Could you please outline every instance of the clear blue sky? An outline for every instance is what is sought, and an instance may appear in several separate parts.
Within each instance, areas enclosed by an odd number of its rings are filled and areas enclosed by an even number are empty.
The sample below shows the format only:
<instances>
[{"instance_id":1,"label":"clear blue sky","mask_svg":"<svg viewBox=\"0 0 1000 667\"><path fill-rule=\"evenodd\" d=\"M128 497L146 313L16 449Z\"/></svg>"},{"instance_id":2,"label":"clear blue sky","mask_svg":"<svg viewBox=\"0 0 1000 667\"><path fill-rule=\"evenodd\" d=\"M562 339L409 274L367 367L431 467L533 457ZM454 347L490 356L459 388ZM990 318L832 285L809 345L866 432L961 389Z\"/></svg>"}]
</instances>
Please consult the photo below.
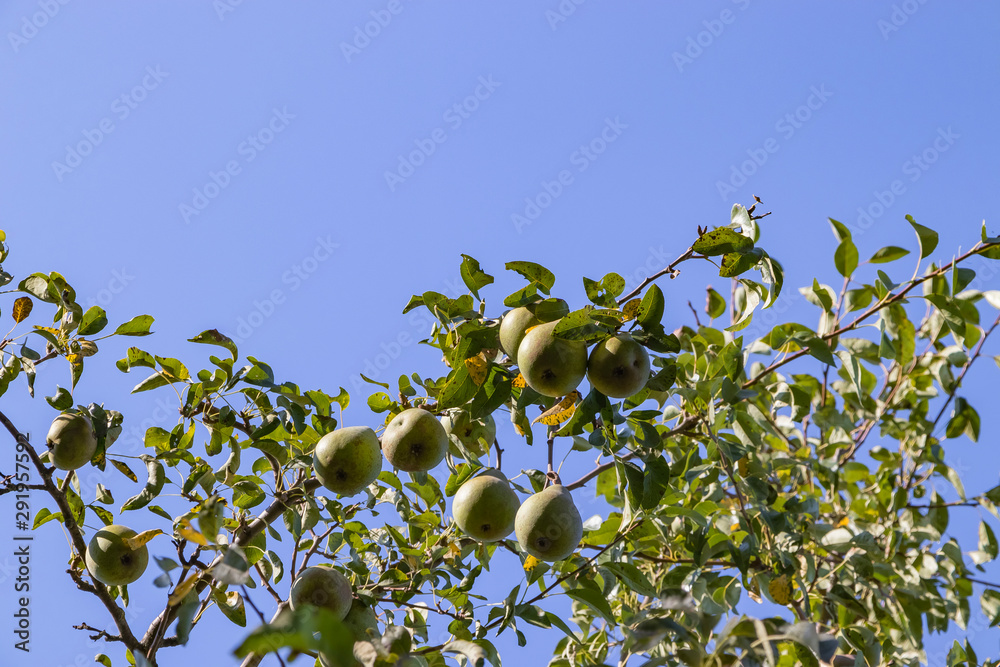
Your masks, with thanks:
<instances>
[{"instance_id":1,"label":"clear blue sky","mask_svg":"<svg viewBox=\"0 0 1000 667\"><path fill-rule=\"evenodd\" d=\"M541 262L556 272L559 295L580 304L581 278L617 270L633 284L687 248L698 225L726 224L731 205L760 195L768 211L761 244L786 267L785 316L814 322L813 312L794 289L814 279L835 284L828 215L853 225L862 256L890 243L915 247L905 214L941 231L940 259L976 241L983 218L994 235L1000 132L997 128L1000 5L936 1L768 3L755 0L671 3L552 0L495 4L392 1L338 3L214 2L99 3L10 0L0 10L0 211L12 253L4 268L20 278L30 271L62 271L85 302L103 305L114 323L146 311L156 317L156 335L138 342L156 354L207 364L206 350L182 341L213 326L242 339L240 350L270 362L280 379L335 391L364 370L390 381L404 371L441 369L430 350L414 344L425 325L399 313L412 293L458 286L459 253L471 254L499 278L491 293L494 313L518 280L500 276L504 260ZM92 597L76 592L63 572L68 547L53 523L35 537L32 665L86 665L101 647L69 627L84 620L102 627L110 621ZM157 409L170 392L127 396L137 379L114 370L124 344L113 342L77 389L77 403L101 402L126 414L126 429L173 421ZM949 443L947 458L976 493L998 483L996 411L985 410L981 444ZM212 609L187 649L164 651L161 664L226 664L239 634ZM689 322L688 298L699 307L710 273L696 268L666 286L669 317ZM20 383L0 403L39 440L53 414L43 400L28 401ZM30 664L10 647L11 579L0 571L0 664ZM505 658L533 664L559 637L529 628L530 648L518 649L508 633L499 640ZM131 591L139 625L144 627L163 604L150 573ZM993 401L998 369L984 362L966 380L965 393ZM67 372L51 365L37 379L41 396L67 383ZM980 655L996 655L999 633L969 632ZM977 509L953 520L952 532L974 541ZM357 391L347 423L377 423ZM0 529L0 564L8 564L11 526L6 511ZM544 453L521 446L520 465L540 468ZM108 473L119 503L134 490ZM982 274L982 289L1000 289L996 272ZM152 515L136 512L130 522L162 527ZM585 516L602 509L579 493ZM933 636L928 645L939 654L950 639ZM166 555L170 544L157 538L152 551Z\"/></svg>"}]
</instances>

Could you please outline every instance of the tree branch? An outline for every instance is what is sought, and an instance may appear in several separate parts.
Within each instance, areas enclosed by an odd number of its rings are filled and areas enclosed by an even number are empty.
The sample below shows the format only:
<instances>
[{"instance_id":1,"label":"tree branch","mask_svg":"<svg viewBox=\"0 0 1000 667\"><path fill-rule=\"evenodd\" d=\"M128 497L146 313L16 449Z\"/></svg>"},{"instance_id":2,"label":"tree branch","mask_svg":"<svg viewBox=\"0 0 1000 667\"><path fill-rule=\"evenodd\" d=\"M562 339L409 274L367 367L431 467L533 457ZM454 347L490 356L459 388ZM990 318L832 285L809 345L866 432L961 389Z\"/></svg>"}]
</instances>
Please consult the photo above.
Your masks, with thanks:
<instances>
[{"instance_id":1,"label":"tree branch","mask_svg":"<svg viewBox=\"0 0 1000 667\"><path fill-rule=\"evenodd\" d=\"M954 259L948 264L919 278L913 280L901 291L878 302L847 324L819 337L824 342L856 328L862 322L872 315L892 304L902 300L912 289L926 281L952 270L957 264L973 255L980 253L983 249L1000 245L996 243L992 244L983 244L978 243L971 250ZM754 377L743 383L742 388L749 388L778 368L809 353L809 348L804 348L772 363Z\"/></svg>"},{"instance_id":2,"label":"tree branch","mask_svg":"<svg viewBox=\"0 0 1000 667\"><path fill-rule=\"evenodd\" d=\"M679 264L694 256L694 252L693 247L689 247L686 251L662 270L646 278L632 291L618 300L618 305L621 305L637 295L648 285L653 282L658 278L669 273L674 278L676 274L675 267Z\"/></svg>"},{"instance_id":3,"label":"tree branch","mask_svg":"<svg viewBox=\"0 0 1000 667\"><path fill-rule=\"evenodd\" d=\"M269 506L251 522L247 525L237 529L232 544L241 547L249 543L268 525L275 521L285 510L290 508L293 500L303 498L321 485L315 477L302 480L274 498ZM167 605L147 629L142 641L142 646L149 646L159 634L161 627L166 628L175 620L178 607ZM210 570L222 560L224 554L219 554L209 565L208 570L204 571L194 589L200 594L208 585L211 577Z\"/></svg>"},{"instance_id":4,"label":"tree branch","mask_svg":"<svg viewBox=\"0 0 1000 667\"><path fill-rule=\"evenodd\" d=\"M638 452L632 452L626 455L599 465L589 472L570 484L566 485L567 489L572 490L581 487L604 471L614 467L616 461L623 461L631 459L638 455ZM699 420L699 416L693 415L687 417L676 426L665 434L663 438L671 437L689 431Z\"/></svg>"},{"instance_id":5,"label":"tree branch","mask_svg":"<svg viewBox=\"0 0 1000 667\"><path fill-rule=\"evenodd\" d=\"M69 534L76 553L82 558L86 552L86 545L81 528L76 522L73 512L65 496L54 484L50 470L45 467L38 454L25 436L21 434L7 416L0 411L0 422L14 438L16 442L24 447L42 479L42 485L56 503L63 517L63 524ZM124 610L116 604L109 594L106 586L92 577L93 584L87 584L83 589L96 595L111 615L119 631L121 641L134 652L141 649L140 643L134 635L128 623ZM77 583L78 587L83 580L80 578Z\"/></svg>"}]
</instances>

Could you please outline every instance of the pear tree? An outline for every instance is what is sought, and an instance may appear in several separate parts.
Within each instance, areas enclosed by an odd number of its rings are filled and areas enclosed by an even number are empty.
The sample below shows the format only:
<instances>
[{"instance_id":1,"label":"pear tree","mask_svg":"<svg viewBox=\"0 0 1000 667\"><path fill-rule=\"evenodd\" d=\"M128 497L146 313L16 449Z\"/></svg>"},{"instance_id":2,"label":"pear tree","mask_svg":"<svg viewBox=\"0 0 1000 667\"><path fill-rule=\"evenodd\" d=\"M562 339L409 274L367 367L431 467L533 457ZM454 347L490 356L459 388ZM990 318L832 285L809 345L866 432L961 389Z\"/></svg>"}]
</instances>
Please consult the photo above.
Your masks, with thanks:
<instances>
[{"instance_id":1,"label":"pear tree","mask_svg":"<svg viewBox=\"0 0 1000 667\"><path fill-rule=\"evenodd\" d=\"M717 227L689 229L673 262L629 291L619 273L581 279L585 304L555 293L556 275L533 261L506 262L521 286L511 295L493 294L494 276L466 254L457 269L468 291L454 299L433 291L418 292L402 310L427 309L435 322L424 340L442 359L434 374L403 373L393 385L372 380L369 396L352 396L339 385L306 389L288 378L297 368L274 368L215 329L192 334L190 359L160 356L156 344L129 347L115 367L138 377L133 392L160 391L177 399L176 423L147 429L141 451L126 451L119 438L128 421L117 395L83 406L73 396L86 367L111 363L99 349L106 338L149 336L154 318L141 314L113 328L101 307L82 308L68 279L55 272L0 276L14 326L0 341L0 395L16 387L46 396L47 440L27 436L34 426L0 408L0 420L26 470L0 475L0 495L32 493L35 531L65 530L67 572L80 595L94 595L105 611L76 625L101 645L100 665L159 665L215 614L230 624L233 664L256 665L272 654L300 665L502 665L496 637L505 632L523 645L527 625L547 629L549 665L916 665L924 661L927 634L955 637L948 665L1000 665L979 656L964 632L979 611L991 625L1000 624L1000 582L990 582L983 566L997 558L1000 488L968 488L944 457L948 440L978 440L983 419L995 425L994 398L968 395L961 382L986 356L1000 317L1000 291L984 289L976 273L1000 260L1000 238L970 227L968 248L935 262L939 234L907 216L899 245L861 251L848 226L830 219L837 286L822 283L823 275L794 276L815 322L752 323L785 293L783 266L764 249L759 203L735 206ZM696 262L728 281L727 297L708 286L704 312L664 309ZM961 541L947 531L952 514L979 511L979 540ZM70 389L35 384L41 364L65 366ZM148 615L128 615L130 590L159 605ZM587 471L563 479L557 450ZM502 580L493 572L499 562L517 567L520 581ZM95 491L80 484L92 469L103 474ZM0 231L0 264L10 251Z\"/></svg>"}]
</instances>

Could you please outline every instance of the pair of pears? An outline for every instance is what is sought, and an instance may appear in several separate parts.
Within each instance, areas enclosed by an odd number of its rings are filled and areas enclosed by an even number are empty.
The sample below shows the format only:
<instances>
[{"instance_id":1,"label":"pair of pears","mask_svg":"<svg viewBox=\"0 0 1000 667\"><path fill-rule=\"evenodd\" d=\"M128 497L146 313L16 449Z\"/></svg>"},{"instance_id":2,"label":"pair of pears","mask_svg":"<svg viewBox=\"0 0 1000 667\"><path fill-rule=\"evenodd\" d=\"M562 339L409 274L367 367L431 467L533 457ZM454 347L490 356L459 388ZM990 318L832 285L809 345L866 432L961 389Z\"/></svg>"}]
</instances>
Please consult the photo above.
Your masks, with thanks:
<instances>
[{"instance_id":1,"label":"pair of pears","mask_svg":"<svg viewBox=\"0 0 1000 667\"><path fill-rule=\"evenodd\" d=\"M559 338L553 333L560 320L542 322L529 306L515 308L504 315L500 323L499 337L501 346L513 363L517 365L527 385L540 394L549 397L562 397L575 390L586 376L593 388L607 396L615 398L627 398L642 390L651 375L650 360L646 348L625 332L612 336L595 345L588 358L586 342Z\"/></svg>"},{"instance_id":2,"label":"pair of pears","mask_svg":"<svg viewBox=\"0 0 1000 667\"><path fill-rule=\"evenodd\" d=\"M497 428L491 416L481 421L473 420L465 411L450 413L439 420L430 412L419 408L408 408L396 415L387 425L380 442L375 432L367 426L354 426L341 428L326 434L319 440L314 450L313 463L315 474L324 487L344 496L356 495L375 480L381 471L383 455L394 468L406 472L426 472L438 465L450 448L455 456L460 453L449 437L452 433L469 449L478 456L486 453L481 442L492 443Z\"/></svg>"},{"instance_id":3,"label":"pair of pears","mask_svg":"<svg viewBox=\"0 0 1000 667\"><path fill-rule=\"evenodd\" d=\"M452 509L455 520L460 529L472 538L486 542L499 541L514 531L523 550L540 560L552 562L564 559L571 555L579 545L583 531L581 517L573 501L571 492L562 485L550 486L531 496L522 504L504 476L497 470L491 469L465 482L455 495Z\"/></svg>"}]
</instances>

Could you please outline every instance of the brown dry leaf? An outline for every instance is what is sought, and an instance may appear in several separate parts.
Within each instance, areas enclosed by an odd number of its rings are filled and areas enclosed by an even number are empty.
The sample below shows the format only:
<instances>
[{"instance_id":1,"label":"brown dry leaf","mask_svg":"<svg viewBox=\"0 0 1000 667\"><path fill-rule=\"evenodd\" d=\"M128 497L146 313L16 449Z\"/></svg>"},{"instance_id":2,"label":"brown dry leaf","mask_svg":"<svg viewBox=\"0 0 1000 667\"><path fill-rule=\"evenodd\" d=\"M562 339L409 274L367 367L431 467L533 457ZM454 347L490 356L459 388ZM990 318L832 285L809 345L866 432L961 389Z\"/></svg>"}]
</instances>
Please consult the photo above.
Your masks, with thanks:
<instances>
[{"instance_id":1,"label":"brown dry leaf","mask_svg":"<svg viewBox=\"0 0 1000 667\"><path fill-rule=\"evenodd\" d=\"M570 419L574 413L576 408L576 404L581 400L582 396L579 391L575 390L564 398L557 404L537 417L532 423L541 423L548 426L552 426L560 424Z\"/></svg>"},{"instance_id":2,"label":"brown dry leaf","mask_svg":"<svg viewBox=\"0 0 1000 667\"><path fill-rule=\"evenodd\" d=\"M28 297L21 297L16 299L13 305L12 315L16 323L20 323L30 315L33 307L33 301Z\"/></svg>"}]
</instances>

